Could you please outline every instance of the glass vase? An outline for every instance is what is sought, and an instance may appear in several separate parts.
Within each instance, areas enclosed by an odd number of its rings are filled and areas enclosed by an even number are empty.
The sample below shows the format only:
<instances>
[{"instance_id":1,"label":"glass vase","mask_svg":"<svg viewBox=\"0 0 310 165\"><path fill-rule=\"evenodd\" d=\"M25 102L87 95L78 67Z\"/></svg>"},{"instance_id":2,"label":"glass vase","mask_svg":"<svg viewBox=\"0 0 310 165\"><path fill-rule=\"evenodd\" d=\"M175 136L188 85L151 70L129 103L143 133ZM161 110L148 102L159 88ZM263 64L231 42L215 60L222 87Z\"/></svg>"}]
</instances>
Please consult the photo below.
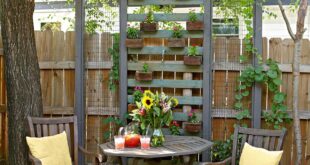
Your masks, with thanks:
<instances>
[{"instance_id":1,"label":"glass vase","mask_svg":"<svg viewBox=\"0 0 310 165\"><path fill-rule=\"evenodd\" d=\"M162 146L165 140L163 133L161 128L154 128L153 131L151 138L151 146L153 147L157 147Z\"/></svg>"}]
</instances>

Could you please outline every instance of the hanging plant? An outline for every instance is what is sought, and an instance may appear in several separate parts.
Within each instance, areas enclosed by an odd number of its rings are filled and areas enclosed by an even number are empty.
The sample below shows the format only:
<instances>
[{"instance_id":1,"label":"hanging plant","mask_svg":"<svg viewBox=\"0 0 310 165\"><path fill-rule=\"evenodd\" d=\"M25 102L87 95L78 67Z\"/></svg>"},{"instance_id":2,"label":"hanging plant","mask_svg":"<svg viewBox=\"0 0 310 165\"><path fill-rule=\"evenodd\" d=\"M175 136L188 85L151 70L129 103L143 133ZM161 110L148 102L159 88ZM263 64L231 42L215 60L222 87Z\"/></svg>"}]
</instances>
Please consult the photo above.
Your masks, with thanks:
<instances>
[{"instance_id":1,"label":"hanging plant","mask_svg":"<svg viewBox=\"0 0 310 165\"><path fill-rule=\"evenodd\" d=\"M185 38L182 38L183 36L182 32L183 28L180 24L175 24L177 25L173 26L172 30L172 34L171 38L168 39L167 44L168 47L179 48L185 47L186 41L185 43Z\"/></svg>"},{"instance_id":2,"label":"hanging plant","mask_svg":"<svg viewBox=\"0 0 310 165\"><path fill-rule=\"evenodd\" d=\"M154 78L153 77L152 71L149 70L149 65L145 63L143 66L143 69L140 71L136 71L135 75L135 79L138 81L150 81Z\"/></svg>"},{"instance_id":3,"label":"hanging plant","mask_svg":"<svg viewBox=\"0 0 310 165\"><path fill-rule=\"evenodd\" d=\"M190 46L189 48L188 46L188 51L187 55L184 56L183 59L185 65L201 65L202 61L202 55L201 57L198 53L198 47L196 46Z\"/></svg>"},{"instance_id":4,"label":"hanging plant","mask_svg":"<svg viewBox=\"0 0 310 165\"><path fill-rule=\"evenodd\" d=\"M127 32L126 46L129 48L142 48L143 46L143 41L140 36L140 32L138 28L137 27L128 25Z\"/></svg>"},{"instance_id":5,"label":"hanging plant","mask_svg":"<svg viewBox=\"0 0 310 165\"><path fill-rule=\"evenodd\" d=\"M203 22L198 20L198 17L196 13L195 14L195 10L190 10L188 14L189 19L186 23L186 28L188 31L192 31L203 30L204 26L204 23Z\"/></svg>"},{"instance_id":6,"label":"hanging plant","mask_svg":"<svg viewBox=\"0 0 310 165\"><path fill-rule=\"evenodd\" d=\"M155 23L153 11L149 9L149 10L144 21L140 23L140 30L146 32L154 32L158 30L158 24L156 21Z\"/></svg>"}]
</instances>

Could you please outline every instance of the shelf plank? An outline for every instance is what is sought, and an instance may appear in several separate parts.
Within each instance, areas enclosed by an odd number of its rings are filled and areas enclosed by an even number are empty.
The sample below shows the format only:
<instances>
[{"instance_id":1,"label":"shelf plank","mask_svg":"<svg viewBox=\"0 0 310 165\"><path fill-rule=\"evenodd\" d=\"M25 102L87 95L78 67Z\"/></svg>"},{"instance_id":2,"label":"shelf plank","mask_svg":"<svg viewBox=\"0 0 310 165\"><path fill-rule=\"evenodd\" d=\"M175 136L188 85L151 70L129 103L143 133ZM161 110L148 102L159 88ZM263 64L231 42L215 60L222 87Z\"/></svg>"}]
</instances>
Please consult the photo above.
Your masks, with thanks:
<instances>
[{"instance_id":1,"label":"shelf plank","mask_svg":"<svg viewBox=\"0 0 310 165\"><path fill-rule=\"evenodd\" d=\"M142 87L156 87L173 88L201 88L202 86L202 81L200 80L165 80L155 79L151 81L147 81L143 82L137 81L134 79L128 79L128 86L131 87L139 86Z\"/></svg>"},{"instance_id":2,"label":"shelf plank","mask_svg":"<svg viewBox=\"0 0 310 165\"><path fill-rule=\"evenodd\" d=\"M170 38L172 35L173 31L171 30L159 30L156 32L141 32L141 37L144 38ZM203 31L192 31L182 30L181 33L183 34L182 37L183 38L203 38Z\"/></svg>"},{"instance_id":3,"label":"shelf plank","mask_svg":"<svg viewBox=\"0 0 310 165\"><path fill-rule=\"evenodd\" d=\"M193 96L173 96L178 99L179 103L179 104L184 105L202 105L202 97L195 96L191 97ZM132 95L128 95L128 102L131 103L133 102L133 97Z\"/></svg>"},{"instance_id":4,"label":"shelf plank","mask_svg":"<svg viewBox=\"0 0 310 165\"><path fill-rule=\"evenodd\" d=\"M185 21L189 20L189 18L188 13L180 13L166 14L160 13L158 14L154 14L154 19L156 22L165 21ZM146 16L146 14L128 14L128 21L131 22L141 22L145 20ZM197 17L199 21L202 21L203 19L203 14L197 13Z\"/></svg>"},{"instance_id":5,"label":"shelf plank","mask_svg":"<svg viewBox=\"0 0 310 165\"><path fill-rule=\"evenodd\" d=\"M149 47L137 48L128 48L128 54L139 54L144 55L142 54L149 55L161 55L163 52L164 49L165 51L164 55L186 55L187 53L187 47L181 48L172 48L161 46L147 46ZM203 48L201 47L197 47L198 51L198 55L202 55L203 51Z\"/></svg>"},{"instance_id":6,"label":"shelf plank","mask_svg":"<svg viewBox=\"0 0 310 165\"><path fill-rule=\"evenodd\" d=\"M185 65L184 66L183 61L166 61L163 63L154 63L156 62L149 63L148 61L148 63L150 70L155 71L159 71L184 72L201 73L202 71L202 66L193 66ZM133 71L141 69L143 67L144 63L130 62L128 64L128 70Z\"/></svg>"},{"instance_id":7,"label":"shelf plank","mask_svg":"<svg viewBox=\"0 0 310 165\"><path fill-rule=\"evenodd\" d=\"M198 5L196 6L203 4L203 0L128 0L128 6L136 6L153 5L192 5Z\"/></svg>"}]
</instances>

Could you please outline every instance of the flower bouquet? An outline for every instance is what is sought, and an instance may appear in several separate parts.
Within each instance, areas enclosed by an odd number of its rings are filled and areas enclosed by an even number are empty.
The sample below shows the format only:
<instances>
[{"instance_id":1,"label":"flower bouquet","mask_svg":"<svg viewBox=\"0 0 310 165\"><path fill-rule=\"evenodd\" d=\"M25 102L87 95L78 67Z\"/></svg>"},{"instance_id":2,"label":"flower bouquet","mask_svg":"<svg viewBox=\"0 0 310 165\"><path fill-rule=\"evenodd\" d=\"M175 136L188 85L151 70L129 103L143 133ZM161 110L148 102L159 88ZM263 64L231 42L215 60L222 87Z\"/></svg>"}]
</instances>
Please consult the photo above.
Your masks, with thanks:
<instances>
[{"instance_id":1,"label":"flower bouquet","mask_svg":"<svg viewBox=\"0 0 310 165\"><path fill-rule=\"evenodd\" d=\"M165 142L164 136L161 129L164 125L169 126L172 120L173 120L172 109L176 107L178 105L178 101L176 98L167 96L163 93L158 93L157 91L154 95L150 90L145 90L142 97L140 102L136 102L138 109L133 110L131 114L129 114L133 117L132 120L140 123L140 125L142 132L146 133L148 127L151 127L153 134L152 132L151 141L151 145L154 147L163 145L164 140Z\"/></svg>"}]
</instances>

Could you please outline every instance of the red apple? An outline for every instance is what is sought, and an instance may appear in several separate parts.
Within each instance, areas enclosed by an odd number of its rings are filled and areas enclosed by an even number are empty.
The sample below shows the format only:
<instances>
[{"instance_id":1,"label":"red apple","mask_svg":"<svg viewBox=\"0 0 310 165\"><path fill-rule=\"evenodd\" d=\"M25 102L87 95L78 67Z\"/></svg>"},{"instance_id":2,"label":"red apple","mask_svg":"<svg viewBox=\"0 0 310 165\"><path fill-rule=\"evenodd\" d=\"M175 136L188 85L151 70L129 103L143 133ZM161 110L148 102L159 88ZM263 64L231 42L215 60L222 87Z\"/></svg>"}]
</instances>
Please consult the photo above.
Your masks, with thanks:
<instances>
[{"instance_id":1,"label":"red apple","mask_svg":"<svg viewBox=\"0 0 310 165\"><path fill-rule=\"evenodd\" d=\"M125 146L131 148L138 147L138 146L140 143L140 135L136 134L127 134L129 135L125 135Z\"/></svg>"}]
</instances>

